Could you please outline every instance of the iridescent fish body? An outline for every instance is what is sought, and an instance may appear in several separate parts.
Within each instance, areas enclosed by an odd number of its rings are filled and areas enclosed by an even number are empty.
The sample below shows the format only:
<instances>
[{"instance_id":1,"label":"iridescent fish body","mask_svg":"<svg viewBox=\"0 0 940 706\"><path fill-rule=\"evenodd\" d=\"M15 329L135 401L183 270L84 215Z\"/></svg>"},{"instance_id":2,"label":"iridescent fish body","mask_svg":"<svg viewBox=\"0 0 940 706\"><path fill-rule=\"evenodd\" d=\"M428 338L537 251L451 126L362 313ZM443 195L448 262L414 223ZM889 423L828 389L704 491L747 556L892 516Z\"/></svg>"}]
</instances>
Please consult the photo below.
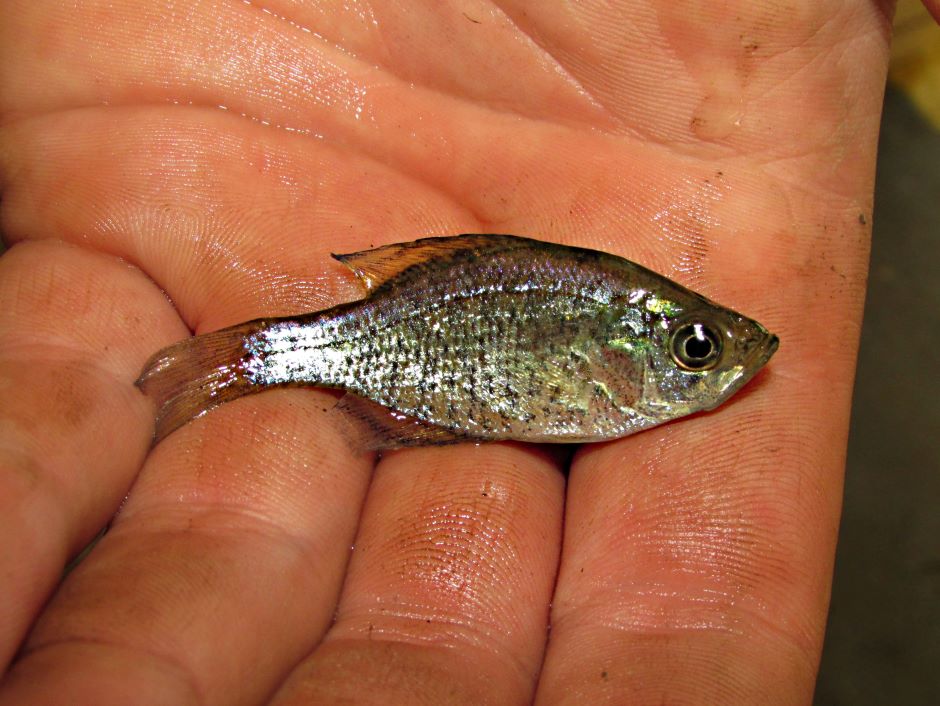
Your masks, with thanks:
<instances>
[{"instance_id":1,"label":"iridescent fish body","mask_svg":"<svg viewBox=\"0 0 940 706\"><path fill-rule=\"evenodd\" d=\"M360 428L360 448L380 448L470 440L515 440L537 442L590 442L618 438L722 403L750 379L773 355L779 341L759 324L630 261L609 254L507 235L465 235L421 240L335 257L354 271L368 292L365 299L307 315L254 321L183 341L154 355L137 384L158 403L157 440L226 400L280 386L318 386L347 391L336 408Z\"/></svg>"}]
</instances>

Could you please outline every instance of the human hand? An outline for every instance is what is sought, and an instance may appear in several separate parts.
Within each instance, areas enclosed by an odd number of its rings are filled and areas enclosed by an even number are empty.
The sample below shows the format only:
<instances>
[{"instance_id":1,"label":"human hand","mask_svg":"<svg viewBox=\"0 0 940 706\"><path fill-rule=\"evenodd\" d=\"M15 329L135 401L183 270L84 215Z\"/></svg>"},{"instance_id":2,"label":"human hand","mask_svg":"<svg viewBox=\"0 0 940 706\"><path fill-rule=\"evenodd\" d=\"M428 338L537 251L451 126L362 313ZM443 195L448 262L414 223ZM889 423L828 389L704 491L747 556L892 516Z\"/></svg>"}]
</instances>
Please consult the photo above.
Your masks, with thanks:
<instances>
[{"instance_id":1,"label":"human hand","mask_svg":"<svg viewBox=\"0 0 940 706\"><path fill-rule=\"evenodd\" d=\"M811 696L824 625L838 518L849 403L864 287L876 139L890 28L880 3L578 3L373 3L159 3L123 1L72 4L8 2L0 36L0 155L3 231L12 248L0 260L2 414L0 662L17 657L0 689L0 705L70 699L78 703L420 703L803 703ZM781 349L755 384L719 410L622 440L578 449L566 474L551 453L517 444L464 445L355 457L324 417L332 399L323 391L282 389L228 403L150 448L154 409L132 384L149 354L181 338L249 319L316 310L358 295L356 284L327 254L458 232L512 232L624 254L757 319L781 336ZM60 585L61 569L121 507L108 534Z\"/></svg>"}]
</instances>

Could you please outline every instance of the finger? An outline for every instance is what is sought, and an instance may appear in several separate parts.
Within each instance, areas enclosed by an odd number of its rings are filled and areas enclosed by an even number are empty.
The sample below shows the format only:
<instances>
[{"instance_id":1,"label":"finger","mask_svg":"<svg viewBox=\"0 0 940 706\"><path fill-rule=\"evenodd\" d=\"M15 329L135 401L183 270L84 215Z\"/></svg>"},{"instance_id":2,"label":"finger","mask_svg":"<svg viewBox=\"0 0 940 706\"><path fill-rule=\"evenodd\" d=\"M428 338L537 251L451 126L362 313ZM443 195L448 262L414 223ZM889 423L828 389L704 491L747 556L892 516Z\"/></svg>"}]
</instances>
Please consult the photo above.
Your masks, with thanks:
<instances>
[{"instance_id":1,"label":"finger","mask_svg":"<svg viewBox=\"0 0 940 706\"><path fill-rule=\"evenodd\" d=\"M331 614L371 462L367 459L349 460L344 443L328 431L318 434L316 418L331 398L292 391L272 394L297 403L273 402L270 395L234 403L165 441L148 463L113 529L81 567L72 574L38 625L7 685L10 703L31 702L40 687L85 695L93 703L101 694L122 695L134 679L162 681L151 692L156 700L166 686L181 702L193 697L233 702L260 698L286 668L314 645ZM254 284L287 279L266 261L265 247L238 250L234 271L243 274L243 303L234 294L211 303L181 290L181 301L198 301L209 322L247 319L259 302ZM188 238L147 243L136 239L134 230L115 236L113 242L140 245L143 260L179 273L181 283L198 281L203 258L191 256ZM26 201L44 202L51 194L25 179L16 167L8 170L14 221ZM121 211L120 181L89 203ZM222 215L221 237L229 237L240 226L237 212ZM239 689L237 683L248 666L259 669L251 690ZM205 271L219 282L230 261L216 259ZM140 669L121 673L108 667L113 661L138 663ZM267 645L256 641L271 626L278 629L287 624ZM77 202L73 204L91 220L102 215ZM310 298L322 296L309 285L300 295ZM170 183L183 189L186 173ZM143 354L128 379L139 373ZM169 341L148 346L147 355ZM168 204L178 193L163 194ZM66 224L65 209L56 214ZM58 678L44 678L50 669Z\"/></svg>"},{"instance_id":2,"label":"finger","mask_svg":"<svg viewBox=\"0 0 940 706\"><path fill-rule=\"evenodd\" d=\"M399 452L381 461L370 491L335 624L317 650L294 671L274 702L281 703L527 703L531 700L545 639L549 602L555 576L563 500L563 479L553 461L517 445L447 447Z\"/></svg>"},{"instance_id":3,"label":"finger","mask_svg":"<svg viewBox=\"0 0 940 706\"><path fill-rule=\"evenodd\" d=\"M369 459L349 459L343 442L327 430L316 434L323 397L291 390L232 403L165 441L147 466L112 531L68 581L43 617L8 683L8 698L15 703L33 700L39 687L84 695L93 703L102 694L123 695L133 679L158 679L181 701L191 698L229 702L259 700L287 668L312 648L331 616L368 471ZM149 270L179 273L181 307L197 305L209 323L250 318L261 301L267 313L278 313L270 285L260 301L252 284L288 281L277 268L291 257L283 252L273 266L266 263L272 249L289 251L294 240L286 236L280 246L236 249L232 261L214 256L221 247L192 255L189 237L147 240L148 233L132 228L109 244L135 244ZM54 204L44 183L29 182L31 169L7 168L13 220L30 217L30 199ZM212 289L187 293L186 283L199 283L200 267L207 258L213 265L205 271L218 282L234 272L244 277L241 292L211 302ZM93 214L76 202L78 218L92 222L128 207L118 178L113 189L87 202L105 208ZM241 238L239 213L218 209L220 235L237 248L266 239L251 229ZM170 169L167 191L156 190L162 204L172 204L191 187L200 196L200 184L191 171ZM136 661L141 669L122 675L107 668L112 661ZM146 201L159 178L148 180L144 171L139 192ZM250 690L238 685L248 668L258 672ZM271 647L256 641L272 625ZM310 299L322 296L309 284L300 294ZM299 400L294 404L273 404L273 398ZM186 440L186 434L204 434L204 441ZM56 213L67 230L66 210ZM152 233L162 236L157 218ZM154 685L154 698L165 692ZM50 669L58 678L43 678ZM182 451L195 445L199 453ZM140 615L150 619L141 627Z\"/></svg>"},{"instance_id":4,"label":"finger","mask_svg":"<svg viewBox=\"0 0 940 706\"><path fill-rule=\"evenodd\" d=\"M545 663L539 704L572 703L565 695L575 693L590 703L644 702L656 699L694 703L801 703L810 701L826 609L827 585L838 515L838 447L845 428L821 430L808 436L804 424L783 422L770 408L778 405L792 409L793 398L766 400L786 386L767 381L765 387L716 415L709 415L584 454L572 470L564 560L554 604L552 637Z\"/></svg>"},{"instance_id":5,"label":"finger","mask_svg":"<svg viewBox=\"0 0 940 706\"><path fill-rule=\"evenodd\" d=\"M113 703L134 688L134 703L251 704L262 700L293 664L310 651L331 620L371 465L369 457L349 458L343 438L321 419L330 400L323 392L294 390L272 392L230 403L165 439L151 454L111 530L64 583L36 625L8 680L1 704L35 703L43 693L67 693L79 703ZM130 671L115 670L114 665L134 664Z\"/></svg>"},{"instance_id":6,"label":"finger","mask_svg":"<svg viewBox=\"0 0 940 706\"><path fill-rule=\"evenodd\" d=\"M152 409L132 383L149 352L180 335L181 327L160 291L138 271L110 256L93 254L57 241L17 245L0 257L0 384L4 396L0 411L0 536L5 537L0 558L0 580L4 599L0 603L0 669L5 666L60 577L66 562L103 527L123 498L148 449L153 430Z\"/></svg>"},{"instance_id":7,"label":"finger","mask_svg":"<svg viewBox=\"0 0 940 706\"><path fill-rule=\"evenodd\" d=\"M77 111L9 126L0 136L8 189L4 195L5 229L8 238L61 238L116 254L141 266L168 293L190 327L202 332L237 322L235 311L247 318L319 310L337 301L362 296L352 276L328 254L354 251L401 238L401 234L456 232L474 227L466 212L427 186L337 148L271 130L225 115L175 109L126 109ZM345 208L344 204L379 204L374 208Z\"/></svg>"},{"instance_id":8,"label":"finger","mask_svg":"<svg viewBox=\"0 0 940 706\"><path fill-rule=\"evenodd\" d=\"M781 347L768 367L748 388L718 410L603 446L583 450L572 465L567 509L564 551L552 615L552 633L540 684L539 704L574 703L572 694L589 703L660 700L691 703L804 703L811 699L825 619L839 511L850 398L864 287L866 248L857 225L847 222L786 254L757 249L764 267L749 271L728 262L730 292L749 292L753 303L746 309L780 335ZM777 273L775 288L759 287L764 269ZM819 251L836 252L837 271ZM786 263L790 258L805 263L799 270Z\"/></svg>"}]
</instances>

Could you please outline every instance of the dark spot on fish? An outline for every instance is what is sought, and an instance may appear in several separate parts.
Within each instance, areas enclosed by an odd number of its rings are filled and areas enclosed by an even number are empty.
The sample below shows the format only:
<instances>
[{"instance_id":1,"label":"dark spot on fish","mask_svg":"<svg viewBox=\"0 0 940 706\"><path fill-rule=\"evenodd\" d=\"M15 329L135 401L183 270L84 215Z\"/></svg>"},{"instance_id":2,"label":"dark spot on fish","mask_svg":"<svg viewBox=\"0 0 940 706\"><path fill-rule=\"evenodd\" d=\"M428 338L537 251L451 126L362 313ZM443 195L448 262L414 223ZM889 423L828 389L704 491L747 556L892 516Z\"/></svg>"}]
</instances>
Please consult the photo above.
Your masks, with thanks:
<instances>
[{"instance_id":1,"label":"dark spot on fish","mask_svg":"<svg viewBox=\"0 0 940 706\"><path fill-rule=\"evenodd\" d=\"M862 225L866 225L867 221L866 217L864 213L859 213L858 218L858 222Z\"/></svg>"}]
</instances>

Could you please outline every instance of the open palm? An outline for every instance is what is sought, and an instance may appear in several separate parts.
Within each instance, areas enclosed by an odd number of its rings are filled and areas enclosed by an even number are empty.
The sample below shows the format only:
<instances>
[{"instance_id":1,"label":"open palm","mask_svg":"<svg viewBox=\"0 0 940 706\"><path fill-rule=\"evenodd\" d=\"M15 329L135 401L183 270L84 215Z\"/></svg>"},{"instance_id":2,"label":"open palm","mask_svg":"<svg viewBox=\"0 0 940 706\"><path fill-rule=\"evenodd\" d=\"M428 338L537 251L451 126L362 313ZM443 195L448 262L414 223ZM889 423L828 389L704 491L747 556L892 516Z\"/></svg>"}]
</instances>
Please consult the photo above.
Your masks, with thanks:
<instances>
[{"instance_id":1,"label":"open palm","mask_svg":"<svg viewBox=\"0 0 940 706\"><path fill-rule=\"evenodd\" d=\"M824 624L839 506L847 418L865 275L875 144L888 38L887 8L871 0L778 3L629 1L543 2L190 2L10 0L0 30L0 159L4 237L12 247L0 261L0 583L0 665L13 662L0 690L0 704L37 703L66 695L78 703L361 703L392 704L803 703L810 699ZM616 442L580 448L568 464L543 449L518 444L462 445L355 457L325 418L334 398L317 390L276 390L224 405L150 449L154 409L132 384L149 354L181 338L253 318L313 311L360 295L353 278L327 254L461 231L515 233L610 251L645 264L763 322L781 338L781 351L751 387L721 409ZM107 535L63 582L62 567L116 514Z\"/></svg>"}]
</instances>

